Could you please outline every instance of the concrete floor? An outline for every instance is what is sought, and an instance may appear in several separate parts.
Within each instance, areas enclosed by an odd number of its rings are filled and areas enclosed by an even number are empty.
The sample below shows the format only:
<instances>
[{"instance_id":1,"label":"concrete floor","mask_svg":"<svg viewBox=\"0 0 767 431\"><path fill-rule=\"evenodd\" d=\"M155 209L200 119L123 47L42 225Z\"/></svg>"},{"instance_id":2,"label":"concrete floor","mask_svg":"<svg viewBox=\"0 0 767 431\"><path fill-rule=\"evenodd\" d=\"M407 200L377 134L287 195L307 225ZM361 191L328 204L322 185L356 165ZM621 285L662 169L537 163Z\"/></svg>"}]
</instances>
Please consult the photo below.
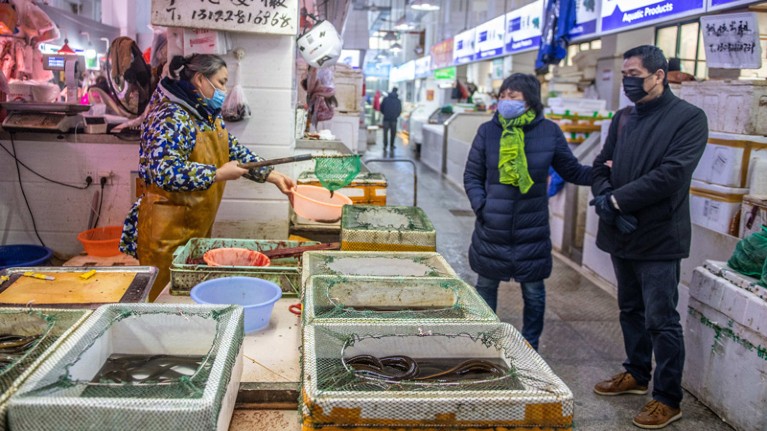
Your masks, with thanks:
<instances>
[{"instance_id":1,"label":"concrete floor","mask_svg":"<svg viewBox=\"0 0 767 431\"><path fill-rule=\"evenodd\" d=\"M631 419L651 397L643 396L599 397L591 391L595 383L622 371L621 363L625 359L616 299L580 273L555 256L553 274L547 281L547 305L545 327L540 343L540 353L554 371L573 391L576 405L574 422L577 430L604 431L637 430L631 423ZM424 209L437 229L437 249L463 279L473 285L476 281L476 274L469 268L467 252L474 224L474 217L464 191L421 164L416 162L418 178L418 205ZM412 169L405 163L370 163L371 170L384 173L388 179L387 205L412 205L413 181ZM683 419L667 427L670 431L685 430L733 430L689 393L685 393L682 405ZM498 314L501 320L521 328L522 300L518 283L502 283L499 298ZM397 140L393 158L413 159L412 148ZM382 155L380 131L376 144L369 147L364 159L387 157L391 159L391 154Z\"/></svg>"}]
</instances>

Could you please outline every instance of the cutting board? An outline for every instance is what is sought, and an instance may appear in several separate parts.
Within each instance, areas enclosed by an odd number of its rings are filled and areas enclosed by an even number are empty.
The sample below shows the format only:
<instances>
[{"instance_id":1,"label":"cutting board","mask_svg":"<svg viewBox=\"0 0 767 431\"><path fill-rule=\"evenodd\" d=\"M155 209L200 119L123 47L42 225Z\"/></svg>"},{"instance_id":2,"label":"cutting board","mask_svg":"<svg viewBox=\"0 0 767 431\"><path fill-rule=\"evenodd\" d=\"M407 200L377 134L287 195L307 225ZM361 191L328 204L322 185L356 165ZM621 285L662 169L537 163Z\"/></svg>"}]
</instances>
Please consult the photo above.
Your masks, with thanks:
<instances>
[{"instance_id":1,"label":"cutting board","mask_svg":"<svg viewBox=\"0 0 767 431\"><path fill-rule=\"evenodd\" d=\"M86 281L80 278L83 271L70 273L64 272L41 273L55 277L52 281L38 279L22 276L13 281L10 286L0 292L0 303L25 305L30 304L72 304L115 303L120 302L136 276L136 272L107 272L97 273Z\"/></svg>"}]
</instances>

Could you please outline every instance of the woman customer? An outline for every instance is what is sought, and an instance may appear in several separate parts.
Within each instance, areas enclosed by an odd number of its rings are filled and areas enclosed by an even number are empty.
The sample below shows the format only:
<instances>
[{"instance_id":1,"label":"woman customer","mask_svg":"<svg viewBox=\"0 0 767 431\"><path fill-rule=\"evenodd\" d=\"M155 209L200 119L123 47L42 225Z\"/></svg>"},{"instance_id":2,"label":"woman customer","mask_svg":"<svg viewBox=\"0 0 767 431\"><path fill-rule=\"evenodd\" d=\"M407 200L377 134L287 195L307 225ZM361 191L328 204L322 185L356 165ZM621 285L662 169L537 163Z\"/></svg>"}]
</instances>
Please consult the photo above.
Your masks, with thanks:
<instances>
[{"instance_id":1,"label":"woman customer","mask_svg":"<svg viewBox=\"0 0 767 431\"><path fill-rule=\"evenodd\" d=\"M169 70L171 74L160 82L151 100L146 118L142 126L139 154L139 176L147 185L143 195L132 207L125 222L120 247L124 253L137 257L141 264L155 266L160 270L148 298L153 302L171 278L169 270L174 250L193 237L209 237L214 220L227 182L244 176L252 181L272 183L283 193L289 196L294 184L292 179L268 167L249 170L238 167L239 162L250 162L264 160L238 143L236 138L227 131L221 116L221 107L226 96L227 66L222 58L216 55L196 54L186 58L179 56L172 59Z\"/></svg>"},{"instance_id":2,"label":"woman customer","mask_svg":"<svg viewBox=\"0 0 767 431\"><path fill-rule=\"evenodd\" d=\"M591 185L591 167L580 164L569 148L562 131L556 124L544 118L539 83L535 76L517 73L504 80L499 93L498 109L492 120L480 126L469 153L464 175L464 186L476 218L469 254L470 267L478 274L477 290L491 308L496 309L499 282L513 279L520 283L524 300L523 325L522 334L536 351L543 326L545 303L544 280L551 275L552 263L548 208L547 183L548 170L551 165L564 180L580 185Z\"/></svg>"}]
</instances>

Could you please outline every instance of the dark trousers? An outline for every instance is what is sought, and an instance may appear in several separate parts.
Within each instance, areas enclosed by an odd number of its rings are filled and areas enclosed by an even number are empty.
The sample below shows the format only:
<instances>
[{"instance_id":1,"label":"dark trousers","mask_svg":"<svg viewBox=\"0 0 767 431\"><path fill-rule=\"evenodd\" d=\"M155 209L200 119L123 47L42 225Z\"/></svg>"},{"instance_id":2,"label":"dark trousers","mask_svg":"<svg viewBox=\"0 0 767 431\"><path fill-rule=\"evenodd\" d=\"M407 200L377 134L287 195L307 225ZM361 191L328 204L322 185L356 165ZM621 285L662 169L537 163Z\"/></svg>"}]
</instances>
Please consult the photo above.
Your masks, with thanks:
<instances>
[{"instance_id":1,"label":"dark trousers","mask_svg":"<svg viewBox=\"0 0 767 431\"><path fill-rule=\"evenodd\" d=\"M392 150L394 148L394 144L396 136L397 130L397 120L387 121L389 120L383 120L383 127L384 149L386 149L388 144Z\"/></svg>"},{"instance_id":2,"label":"dark trousers","mask_svg":"<svg viewBox=\"0 0 767 431\"><path fill-rule=\"evenodd\" d=\"M681 385L685 351L680 316L676 309L678 301L678 286L680 278L680 260L658 261L636 261L612 257L613 264L618 283L618 302L620 310L620 320L627 358L623 365L628 372L642 385L646 385L651 379L653 351L655 355L656 367L654 373L653 398L674 408L678 408L683 396Z\"/></svg>"},{"instance_id":3,"label":"dark trousers","mask_svg":"<svg viewBox=\"0 0 767 431\"><path fill-rule=\"evenodd\" d=\"M522 335L531 345L536 351L538 348L539 339L543 329L545 308L545 286L543 280L526 283L520 283L524 301ZM500 281L487 278L479 275L476 289L479 294L487 303L490 308L496 311L498 291Z\"/></svg>"}]
</instances>

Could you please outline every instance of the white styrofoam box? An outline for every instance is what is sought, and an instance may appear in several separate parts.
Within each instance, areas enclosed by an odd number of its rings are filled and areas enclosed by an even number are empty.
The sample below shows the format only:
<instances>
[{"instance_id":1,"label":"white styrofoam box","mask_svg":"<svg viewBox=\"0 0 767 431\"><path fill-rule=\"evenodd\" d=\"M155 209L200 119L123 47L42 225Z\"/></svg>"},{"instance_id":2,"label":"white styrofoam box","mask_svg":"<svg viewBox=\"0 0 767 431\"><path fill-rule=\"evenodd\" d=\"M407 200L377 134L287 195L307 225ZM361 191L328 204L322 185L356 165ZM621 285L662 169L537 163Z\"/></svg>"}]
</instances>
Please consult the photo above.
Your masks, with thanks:
<instances>
[{"instance_id":1,"label":"white styrofoam box","mask_svg":"<svg viewBox=\"0 0 767 431\"><path fill-rule=\"evenodd\" d=\"M335 96L338 102L337 111L357 113L362 110L362 102L363 74L361 70L353 69L343 64L336 64L334 67L334 74Z\"/></svg>"},{"instance_id":2,"label":"white styrofoam box","mask_svg":"<svg viewBox=\"0 0 767 431\"><path fill-rule=\"evenodd\" d=\"M439 174L443 173L444 169L445 144L444 139L445 128L443 125L423 124L422 131L423 141L421 146L420 161L426 166Z\"/></svg>"},{"instance_id":3,"label":"white styrofoam box","mask_svg":"<svg viewBox=\"0 0 767 431\"><path fill-rule=\"evenodd\" d=\"M679 97L684 100L702 109L707 114L709 130L716 131L752 135L767 135L767 81L746 80L710 80L708 81L694 81L684 82Z\"/></svg>"},{"instance_id":4,"label":"white styrofoam box","mask_svg":"<svg viewBox=\"0 0 767 431\"><path fill-rule=\"evenodd\" d=\"M329 129L337 139L342 142L353 153L358 153L358 146L360 126L360 119L359 114L355 113L347 114L343 114L336 112L331 120L318 122L317 130Z\"/></svg>"},{"instance_id":5,"label":"white styrofoam box","mask_svg":"<svg viewBox=\"0 0 767 431\"><path fill-rule=\"evenodd\" d=\"M740 431L762 431L767 428L767 414L763 408L767 401L767 385L762 384L767 373L767 362L764 358L767 341L764 330L757 329L756 324L762 329L767 318L767 302L702 268L697 268L693 279L685 332L685 371L683 375L683 386L726 421ZM702 293L705 289L696 288L697 283L708 287L715 285L722 295L720 306L715 305L716 299L708 296L696 297L696 293Z\"/></svg>"},{"instance_id":6,"label":"white styrofoam box","mask_svg":"<svg viewBox=\"0 0 767 431\"><path fill-rule=\"evenodd\" d=\"M721 233L736 236L739 231L738 224L743 196L748 193L748 189L728 187L696 180L691 183L690 200L691 219L693 223Z\"/></svg>"},{"instance_id":7,"label":"white styrofoam box","mask_svg":"<svg viewBox=\"0 0 767 431\"><path fill-rule=\"evenodd\" d=\"M563 110L570 111L571 114L575 114L579 113L585 115L591 115L595 112L601 112L606 110L606 100L595 99L577 98L554 97L548 99L547 104L552 110L563 111Z\"/></svg>"},{"instance_id":8,"label":"white styrofoam box","mask_svg":"<svg viewBox=\"0 0 767 431\"><path fill-rule=\"evenodd\" d=\"M550 238L552 243L552 247L556 250L561 251L563 246L564 238L564 220L562 216L551 214L549 219L550 229Z\"/></svg>"},{"instance_id":9,"label":"white styrofoam box","mask_svg":"<svg viewBox=\"0 0 767 431\"><path fill-rule=\"evenodd\" d=\"M617 281L611 259L609 254L599 249L596 245L596 236L586 233L584 238L582 266L600 277L610 283L613 287L617 286ZM614 288L611 294L615 294L617 292Z\"/></svg>"},{"instance_id":10,"label":"white styrofoam box","mask_svg":"<svg viewBox=\"0 0 767 431\"><path fill-rule=\"evenodd\" d=\"M754 158L767 158L767 137L735 134L716 132L711 132L704 153L693 174L693 179L733 187L748 187L749 168Z\"/></svg>"},{"instance_id":11,"label":"white styrofoam box","mask_svg":"<svg viewBox=\"0 0 767 431\"><path fill-rule=\"evenodd\" d=\"M752 161L752 165L750 170L749 187L751 194L763 196L767 196L767 159L757 158Z\"/></svg>"},{"instance_id":12,"label":"white styrofoam box","mask_svg":"<svg viewBox=\"0 0 767 431\"><path fill-rule=\"evenodd\" d=\"M761 232L763 225L767 225L767 196L744 195L741 211L739 237L744 238L754 233Z\"/></svg>"},{"instance_id":13,"label":"white styrofoam box","mask_svg":"<svg viewBox=\"0 0 767 431\"><path fill-rule=\"evenodd\" d=\"M737 237L713 231L705 227L699 226L693 223L691 226L691 244L689 257L681 261L681 282L689 286L691 282L694 270L699 266L703 265L710 259L724 261L729 259L739 240Z\"/></svg>"},{"instance_id":14,"label":"white styrofoam box","mask_svg":"<svg viewBox=\"0 0 767 431\"><path fill-rule=\"evenodd\" d=\"M708 260L702 265L708 270L714 274L724 278L731 283L740 288L752 293L763 300L767 302L767 288L761 286L758 279L747 276L739 273L727 266L727 263L723 261L712 260ZM767 324L767 320L765 320L762 324Z\"/></svg>"},{"instance_id":15,"label":"white styrofoam box","mask_svg":"<svg viewBox=\"0 0 767 431\"><path fill-rule=\"evenodd\" d=\"M111 304L100 307L36 370L11 401L9 413L10 428L21 431L47 429L67 430L98 429L121 430L166 430L170 428L206 431L211 430L224 431L228 429L242 372L243 309L238 306L169 304ZM188 382L202 392L193 398L178 388L187 384L180 380L166 385L157 385L143 397L126 396L126 391L135 391L124 384L100 385L96 394L87 394L92 381L112 354L147 355L184 355L210 357L210 369L204 382Z\"/></svg>"}]
</instances>

